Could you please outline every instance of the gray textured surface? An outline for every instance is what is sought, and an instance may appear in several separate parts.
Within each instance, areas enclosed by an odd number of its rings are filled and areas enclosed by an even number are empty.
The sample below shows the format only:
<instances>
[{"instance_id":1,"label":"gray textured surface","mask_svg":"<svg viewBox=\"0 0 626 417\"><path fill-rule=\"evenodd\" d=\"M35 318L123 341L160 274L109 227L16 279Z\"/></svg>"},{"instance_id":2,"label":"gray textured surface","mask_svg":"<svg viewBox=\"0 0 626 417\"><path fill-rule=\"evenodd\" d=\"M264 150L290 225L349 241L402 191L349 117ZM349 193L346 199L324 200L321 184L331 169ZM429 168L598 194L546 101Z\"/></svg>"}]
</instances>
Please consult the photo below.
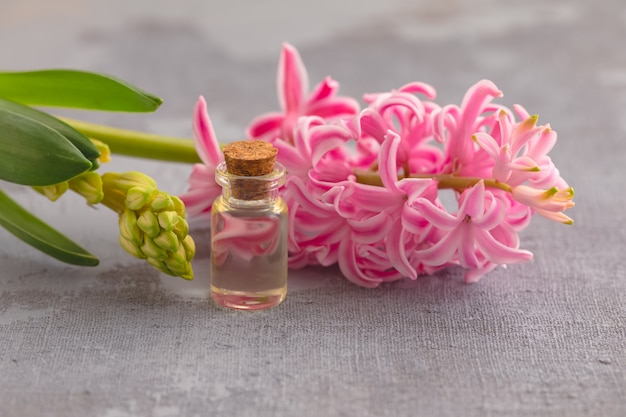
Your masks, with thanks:
<instances>
[{"instance_id":1,"label":"gray textured surface","mask_svg":"<svg viewBox=\"0 0 626 417\"><path fill-rule=\"evenodd\" d=\"M275 310L249 314L220 310L207 301L208 263L205 232L197 231L196 281L189 283L163 276L124 255L117 242L113 213L90 210L71 196L50 206L30 190L2 183L2 189L100 256L101 265L93 269L72 268L43 257L0 229L0 416L337 416L624 416L626 407L626 236L623 182L626 173L626 7L622 0L527 2L430 0L372 2L350 1L286 2L161 1L0 0L0 68L74 67L112 73L165 97L165 103L155 116L86 114L90 120L175 135L190 136L189 113L198 94L205 94L219 138L238 139L252 115L276 108L274 77L280 44L284 39L298 46L314 82L329 74L340 81L345 94L387 90L413 80L428 81L438 89L440 102L459 102L465 89L481 78L491 78L505 93L504 104L520 103L558 131L560 139L553 155L564 176L576 189L575 226L565 227L537 219L522 235L522 246L536 253L534 262L494 271L476 285L463 285L460 270L368 291L342 280L336 269L309 269L291 274L291 290L285 303ZM184 189L189 166L117 158L108 169L140 169L158 178L161 187L177 193Z\"/></svg>"}]
</instances>

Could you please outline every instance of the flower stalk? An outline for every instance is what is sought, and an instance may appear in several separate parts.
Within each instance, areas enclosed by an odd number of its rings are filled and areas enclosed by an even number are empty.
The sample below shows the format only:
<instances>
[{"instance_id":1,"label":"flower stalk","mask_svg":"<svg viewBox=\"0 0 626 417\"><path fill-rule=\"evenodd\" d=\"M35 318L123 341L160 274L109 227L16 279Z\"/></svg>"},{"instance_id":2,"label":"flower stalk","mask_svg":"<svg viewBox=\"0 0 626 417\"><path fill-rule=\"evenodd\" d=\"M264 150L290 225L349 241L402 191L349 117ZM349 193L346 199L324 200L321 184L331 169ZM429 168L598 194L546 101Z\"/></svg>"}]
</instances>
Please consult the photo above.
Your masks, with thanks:
<instances>
[{"instance_id":1,"label":"flower stalk","mask_svg":"<svg viewBox=\"0 0 626 417\"><path fill-rule=\"evenodd\" d=\"M113 153L136 157L146 158L167 161L191 163L200 162L192 140L181 138L165 136L130 130L111 127L67 118L59 118L89 138L99 140L107 144Z\"/></svg>"},{"instance_id":2,"label":"flower stalk","mask_svg":"<svg viewBox=\"0 0 626 417\"><path fill-rule=\"evenodd\" d=\"M512 192L512 187L507 184L491 178L469 177L460 176L452 174L411 174L408 176L398 176L399 180L403 178L412 178L431 179L436 181L439 189L452 189L460 191L474 186L482 180L486 188L499 189L508 192ZM355 173L357 183L378 186L383 186L381 178L377 172L356 170Z\"/></svg>"}]
</instances>

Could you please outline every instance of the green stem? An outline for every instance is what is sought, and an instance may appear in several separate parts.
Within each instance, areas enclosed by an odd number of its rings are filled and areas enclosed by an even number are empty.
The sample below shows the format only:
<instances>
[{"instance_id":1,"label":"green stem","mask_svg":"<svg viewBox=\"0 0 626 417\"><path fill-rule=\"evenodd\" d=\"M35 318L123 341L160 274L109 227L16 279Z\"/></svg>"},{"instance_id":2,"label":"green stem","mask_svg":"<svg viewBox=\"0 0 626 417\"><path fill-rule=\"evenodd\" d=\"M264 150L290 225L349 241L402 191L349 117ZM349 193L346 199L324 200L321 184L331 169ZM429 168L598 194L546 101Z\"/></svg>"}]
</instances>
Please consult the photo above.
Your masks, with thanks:
<instances>
[{"instance_id":1,"label":"green stem","mask_svg":"<svg viewBox=\"0 0 626 417\"><path fill-rule=\"evenodd\" d=\"M473 186L482 180L487 187L500 189L510 193L512 190L508 184L500 182L491 178L467 177L456 176L451 174L441 174L437 175L433 174L411 174L409 178L421 178L432 179L438 182L438 188L443 189L450 189L461 190ZM383 185L379 175L375 172L365 171L357 171L355 174L358 183L379 186Z\"/></svg>"},{"instance_id":2,"label":"green stem","mask_svg":"<svg viewBox=\"0 0 626 417\"><path fill-rule=\"evenodd\" d=\"M130 156L176 162L193 163L201 162L199 157L195 150L193 140L182 138L169 137L124 129L114 128L82 121L65 118L60 119L88 137L100 140L108 145L111 152Z\"/></svg>"}]
</instances>

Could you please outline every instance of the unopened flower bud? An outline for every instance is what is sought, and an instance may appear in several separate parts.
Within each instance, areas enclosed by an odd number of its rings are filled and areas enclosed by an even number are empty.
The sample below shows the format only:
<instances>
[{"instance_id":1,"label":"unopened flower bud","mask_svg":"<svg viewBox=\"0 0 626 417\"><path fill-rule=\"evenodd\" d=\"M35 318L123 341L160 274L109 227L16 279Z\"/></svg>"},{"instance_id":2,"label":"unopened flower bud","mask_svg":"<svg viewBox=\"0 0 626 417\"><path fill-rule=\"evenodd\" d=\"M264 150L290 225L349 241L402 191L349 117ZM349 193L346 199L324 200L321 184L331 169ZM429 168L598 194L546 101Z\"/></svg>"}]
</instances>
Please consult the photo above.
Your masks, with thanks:
<instances>
[{"instance_id":1,"label":"unopened flower bud","mask_svg":"<svg viewBox=\"0 0 626 417\"><path fill-rule=\"evenodd\" d=\"M161 228L169 232L174 229L179 220L180 216L174 211L163 211L158 214L158 223Z\"/></svg>"},{"instance_id":2,"label":"unopened flower bud","mask_svg":"<svg viewBox=\"0 0 626 417\"><path fill-rule=\"evenodd\" d=\"M174 203L170 197L167 193L159 192L154 198L151 204L151 208L156 211L169 210L174 210Z\"/></svg>"},{"instance_id":3,"label":"unopened flower bud","mask_svg":"<svg viewBox=\"0 0 626 417\"><path fill-rule=\"evenodd\" d=\"M69 186L67 181L64 182L47 186L35 186L32 188L44 195L48 199L53 202L57 200L68 190Z\"/></svg>"},{"instance_id":4,"label":"unopened flower bud","mask_svg":"<svg viewBox=\"0 0 626 417\"><path fill-rule=\"evenodd\" d=\"M125 210L121 215L119 221L120 231L120 235L125 239L129 241L138 246L142 244L143 242L142 234L137 224L137 220L134 212L130 210Z\"/></svg>"},{"instance_id":5,"label":"unopened flower bud","mask_svg":"<svg viewBox=\"0 0 626 417\"><path fill-rule=\"evenodd\" d=\"M152 201L153 196L155 189L151 187L147 186L137 186L129 189L127 193L125 203L127 208L134 210L138 210Z\"/></svg>"},{"instance_id":6,"label":"unopened flower bud","mask_svg":"<svg viewBox=\"0 0 626 417\"><path fill-rule=\"evenodd\" d=\"M131 255L146 260L150 265L167 274L181 277L189 280L194 278L191 262L195 254L195 245L192 238L188 234L189 229L185 216L185 207L180 199L158 190L155 182L144 174L135 172L125 174L107 173L103 177L105 197L102 203L120 213L120 244Z\"/></svg>"},{"instance_id":7,"label":"unopened flower bud","mask_svg":"<svg viewBox=\"0 0 626 417\"><path fill-rule=\"evenodd\" d=\"M103 177L112 176L114 183L115 188L125 192L134 187L151 187L155 189L157 188L156 184L154 180L148 176L142 173L138 172L129 172L121 174L111 173L107 173L103 175Z\"/></svg>"},{"instance_id":8,"label":"unopened flower bud","mask_svg":"<svg viewBox=\"0 0 626 417\"><path fill-rule=\"evenodd\" d=\"M159 247L167 251L177 251L179 244L178 238L173 232L163 231L157 236L152 241Z\"/></svg>"},{"instance_id":9,"label":"unopened flower bud","mask_svg":"<svg viewBox=\"0 0 626 417\"><path fill-rule=\"evenodd\" d=\"M102 177L98 173L91 171L80 175L77 177L69 181L69 187L76 192L85 198L88 204L93 205L100 203L104 197Z\"/></svg>"},{"instance_id":10,"label":"unopened flower bud","mask_svg":"<svg viewBox=\"0 0 626 417\"><path fill-rule=\"evenodd\" d=\"M97 149L100 153L100 155L97 160L101 163L105 163L110 162L111 158L111 154L109 146L105 143L99 140L91 138L91 142L95 145Z\"/></svg>"},{"instance_id":11,"label":"unopened flower bud","mask_svg":"<svg viewBox=\"0 0 626 417\"><path fill-rule=\"evenodd\" d=\"M158 236L161 230L159 226L159 223L155 214L150 211L145 211L138 217L137 222L138 227L149 237L152 238Z\"/></svg>"}]
</instances>

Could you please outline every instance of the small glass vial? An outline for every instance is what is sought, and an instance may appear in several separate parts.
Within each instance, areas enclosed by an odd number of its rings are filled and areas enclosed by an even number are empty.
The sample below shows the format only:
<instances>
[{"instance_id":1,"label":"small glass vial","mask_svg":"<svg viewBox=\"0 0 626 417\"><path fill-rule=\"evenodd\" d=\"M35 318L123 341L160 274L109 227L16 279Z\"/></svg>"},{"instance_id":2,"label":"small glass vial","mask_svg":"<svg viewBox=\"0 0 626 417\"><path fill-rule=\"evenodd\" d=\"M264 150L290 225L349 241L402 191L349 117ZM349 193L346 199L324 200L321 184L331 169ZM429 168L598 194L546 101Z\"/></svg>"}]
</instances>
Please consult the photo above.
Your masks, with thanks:
<instances>
[{"instance_id":1,"label":"small glass vial","mask_svg":"<svg viewBox=\"0 0 626 417\"><path fill-rule=\"evenodd\" d=\"M212 207L211 244L211 296L221 306L245 310L258 310L276 306L285 299L287 288L287 243L288 217L286 204L278 195L278 191L285 181L285 168L274 161L278 150L270 144L262 141L239 141L227 145L224 150L225 161L216 168L216 181L222 188L222 195L215 200Z\"/></svg>"}]
</instances>

